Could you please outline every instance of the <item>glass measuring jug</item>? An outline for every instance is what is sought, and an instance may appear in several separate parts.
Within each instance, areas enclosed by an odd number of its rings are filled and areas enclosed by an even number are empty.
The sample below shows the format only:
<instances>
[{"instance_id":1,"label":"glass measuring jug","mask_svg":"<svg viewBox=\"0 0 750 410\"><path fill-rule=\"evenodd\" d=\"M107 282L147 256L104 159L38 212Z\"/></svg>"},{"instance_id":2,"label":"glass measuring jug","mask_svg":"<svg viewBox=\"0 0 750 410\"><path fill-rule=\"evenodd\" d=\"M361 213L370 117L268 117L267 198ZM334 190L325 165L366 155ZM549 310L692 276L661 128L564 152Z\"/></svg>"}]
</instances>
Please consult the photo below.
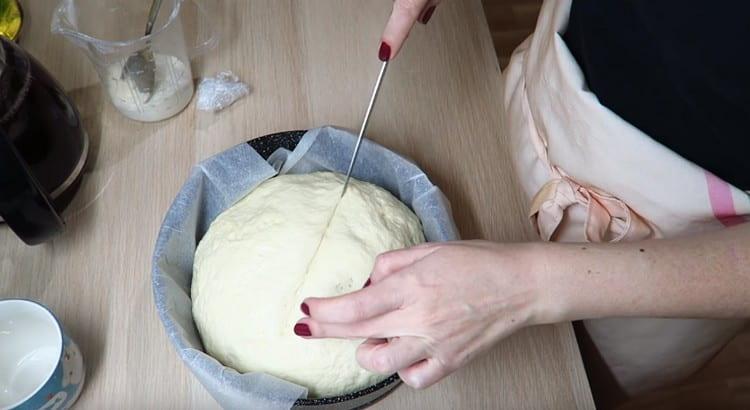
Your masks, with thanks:
<instances>
[{"instance_id":1,"label":"glass measuring jug","mask_svg":"<svg viewBox=\"0 0 750 410\"><path fill-rule=\"evenodd\" d=\"M62 35L85 52L94 65L102 84L114 106L125 116L140 121L149 122L162 120L176 115L188 105L194 92L194 85L189 58L217 44L216 34L212 31L200 45L188 49L180 15L186 4L195 4L201 19L208 22L209 16L199 3L185 0L163 0L152 33L145 37L144 32L152 0L61 0L53 15L51 32ZM136 84L133 77L123 72L127 59L141 51L150 49L153 54L155 71L154 89L150 92L143 92Z\"/></svg>"}]
</instances>

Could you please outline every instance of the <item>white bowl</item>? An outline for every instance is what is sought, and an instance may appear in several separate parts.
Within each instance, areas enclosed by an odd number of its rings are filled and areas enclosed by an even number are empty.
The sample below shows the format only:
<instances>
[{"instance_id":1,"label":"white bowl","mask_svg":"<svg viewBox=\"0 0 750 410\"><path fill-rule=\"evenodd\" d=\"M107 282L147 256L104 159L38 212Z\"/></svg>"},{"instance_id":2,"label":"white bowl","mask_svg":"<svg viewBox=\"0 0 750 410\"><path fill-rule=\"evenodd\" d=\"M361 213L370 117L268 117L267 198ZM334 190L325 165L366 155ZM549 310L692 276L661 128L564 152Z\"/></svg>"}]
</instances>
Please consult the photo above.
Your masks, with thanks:
<instances>
[{"instance_id":1,"label":"white bowl","mask_svg":"<svg viewBox=\"0 0 750 410\"><path fill-rule=\"evenodd\" d=\"M77 346L65 335L62 327L51 311L39 303L22 299L0 299L0 410L19 408L47 408L64 409L71 406L81 391L84 376L83 361Z\"/></svg>"},{"instance_id":2,"label":"white bowl","mask_svg":"<svg viewBox=\"0 0 750 410\"><path fill-rule=\"evenodd\" d=\"M63 342L62 333L54 316L42 306L28 300L0 300L0 370L0 409L16 407L33 396L52 375L61 357Z\"/></svg>"}]
</instances>

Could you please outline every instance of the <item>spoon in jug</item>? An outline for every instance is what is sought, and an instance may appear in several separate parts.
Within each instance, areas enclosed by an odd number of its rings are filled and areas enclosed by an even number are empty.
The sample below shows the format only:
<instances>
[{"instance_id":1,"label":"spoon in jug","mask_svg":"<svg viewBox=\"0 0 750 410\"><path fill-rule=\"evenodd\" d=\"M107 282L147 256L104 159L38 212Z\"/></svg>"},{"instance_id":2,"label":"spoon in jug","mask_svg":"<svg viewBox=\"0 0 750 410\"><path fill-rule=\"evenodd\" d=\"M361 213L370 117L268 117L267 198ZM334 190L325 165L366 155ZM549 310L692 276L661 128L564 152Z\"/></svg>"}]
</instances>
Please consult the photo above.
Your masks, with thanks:
<instances>
[{"instance_id":1,"label":"spoon in jug","mask_svg":"<svg viewBox=\"0 0 750 410\"><path fill-rule=\"evenodd\" d=\"M149 41L146 46L129 57L124 65L122 73L122 78L128 77L132 80L139 92L148 94L146 101L150 100L155 84L155 60ZM162 2L162 0L153 0L149 13L145 31L145 36L149 36L151 33Z\"/></svg>"}]
</instances>

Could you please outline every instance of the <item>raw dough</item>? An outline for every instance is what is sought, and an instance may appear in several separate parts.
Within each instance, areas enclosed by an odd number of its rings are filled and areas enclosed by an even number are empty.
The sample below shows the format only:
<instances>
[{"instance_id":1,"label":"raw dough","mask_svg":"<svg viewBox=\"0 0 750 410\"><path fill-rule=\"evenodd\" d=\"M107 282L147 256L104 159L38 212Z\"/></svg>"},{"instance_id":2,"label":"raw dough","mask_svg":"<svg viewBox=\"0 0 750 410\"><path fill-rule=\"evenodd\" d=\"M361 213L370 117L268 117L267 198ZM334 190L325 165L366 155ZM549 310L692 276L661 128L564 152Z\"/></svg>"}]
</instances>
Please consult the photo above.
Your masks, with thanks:
<instances>
[{"instance_id":1,"label":"raw dough","mask_svg":"<svg viewBox=\"0 0 750 410\"><path fill-rule=\"evenodd\" d=\"M193 316L207 352L224 364L241 372L264 372L309 388L309 397L329 397L356 391L382 380L384 376L371 373L361 368L356 361L355 350L362 340L305 340L293 334L293 326L302 316L298 306L308 296L324 297L338 295L360 289L369 276L376 256L384 251L411 246L425 241L417 216L388 192L374 185L352 179L346 194L338 205L343 182L342 175L330 173L309 174L277 176L265 182L217 218L199 244L195 255L192 288Z\"/></svg>"}]
</instances>

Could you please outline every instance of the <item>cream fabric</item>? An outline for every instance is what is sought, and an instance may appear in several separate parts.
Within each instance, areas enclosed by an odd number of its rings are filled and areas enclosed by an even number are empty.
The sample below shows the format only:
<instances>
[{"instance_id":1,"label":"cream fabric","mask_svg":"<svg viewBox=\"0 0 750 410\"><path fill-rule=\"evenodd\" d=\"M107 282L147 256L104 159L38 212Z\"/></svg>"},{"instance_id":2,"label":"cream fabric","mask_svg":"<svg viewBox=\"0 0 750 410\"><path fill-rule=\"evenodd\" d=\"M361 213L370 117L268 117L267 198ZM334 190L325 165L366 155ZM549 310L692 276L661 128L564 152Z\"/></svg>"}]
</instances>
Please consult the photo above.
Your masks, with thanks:
<instances>
[{"instance_id":1,"label":"cream fabric","mask_svg":"<svg viewBox=\"0 0 750 410\"><path fill-rule=\"evenodd\" d=\"M530 218L543 240L574 242L611 242L672 237L717 229L743 222L750 213L750 196L669 150L600 104L596 96L588 91L581 71L559 34L564 32L570 9L571 0L556 0L544 2L534 33L515 51L503 80L505 129L511 140L515 167L526 193L531 200ZM715 320L626 318L584 321L586 329L621 386L631 395L682 379L696 370L709 359L745 325L743 320Z\"/></svg>"}]
</instances>

